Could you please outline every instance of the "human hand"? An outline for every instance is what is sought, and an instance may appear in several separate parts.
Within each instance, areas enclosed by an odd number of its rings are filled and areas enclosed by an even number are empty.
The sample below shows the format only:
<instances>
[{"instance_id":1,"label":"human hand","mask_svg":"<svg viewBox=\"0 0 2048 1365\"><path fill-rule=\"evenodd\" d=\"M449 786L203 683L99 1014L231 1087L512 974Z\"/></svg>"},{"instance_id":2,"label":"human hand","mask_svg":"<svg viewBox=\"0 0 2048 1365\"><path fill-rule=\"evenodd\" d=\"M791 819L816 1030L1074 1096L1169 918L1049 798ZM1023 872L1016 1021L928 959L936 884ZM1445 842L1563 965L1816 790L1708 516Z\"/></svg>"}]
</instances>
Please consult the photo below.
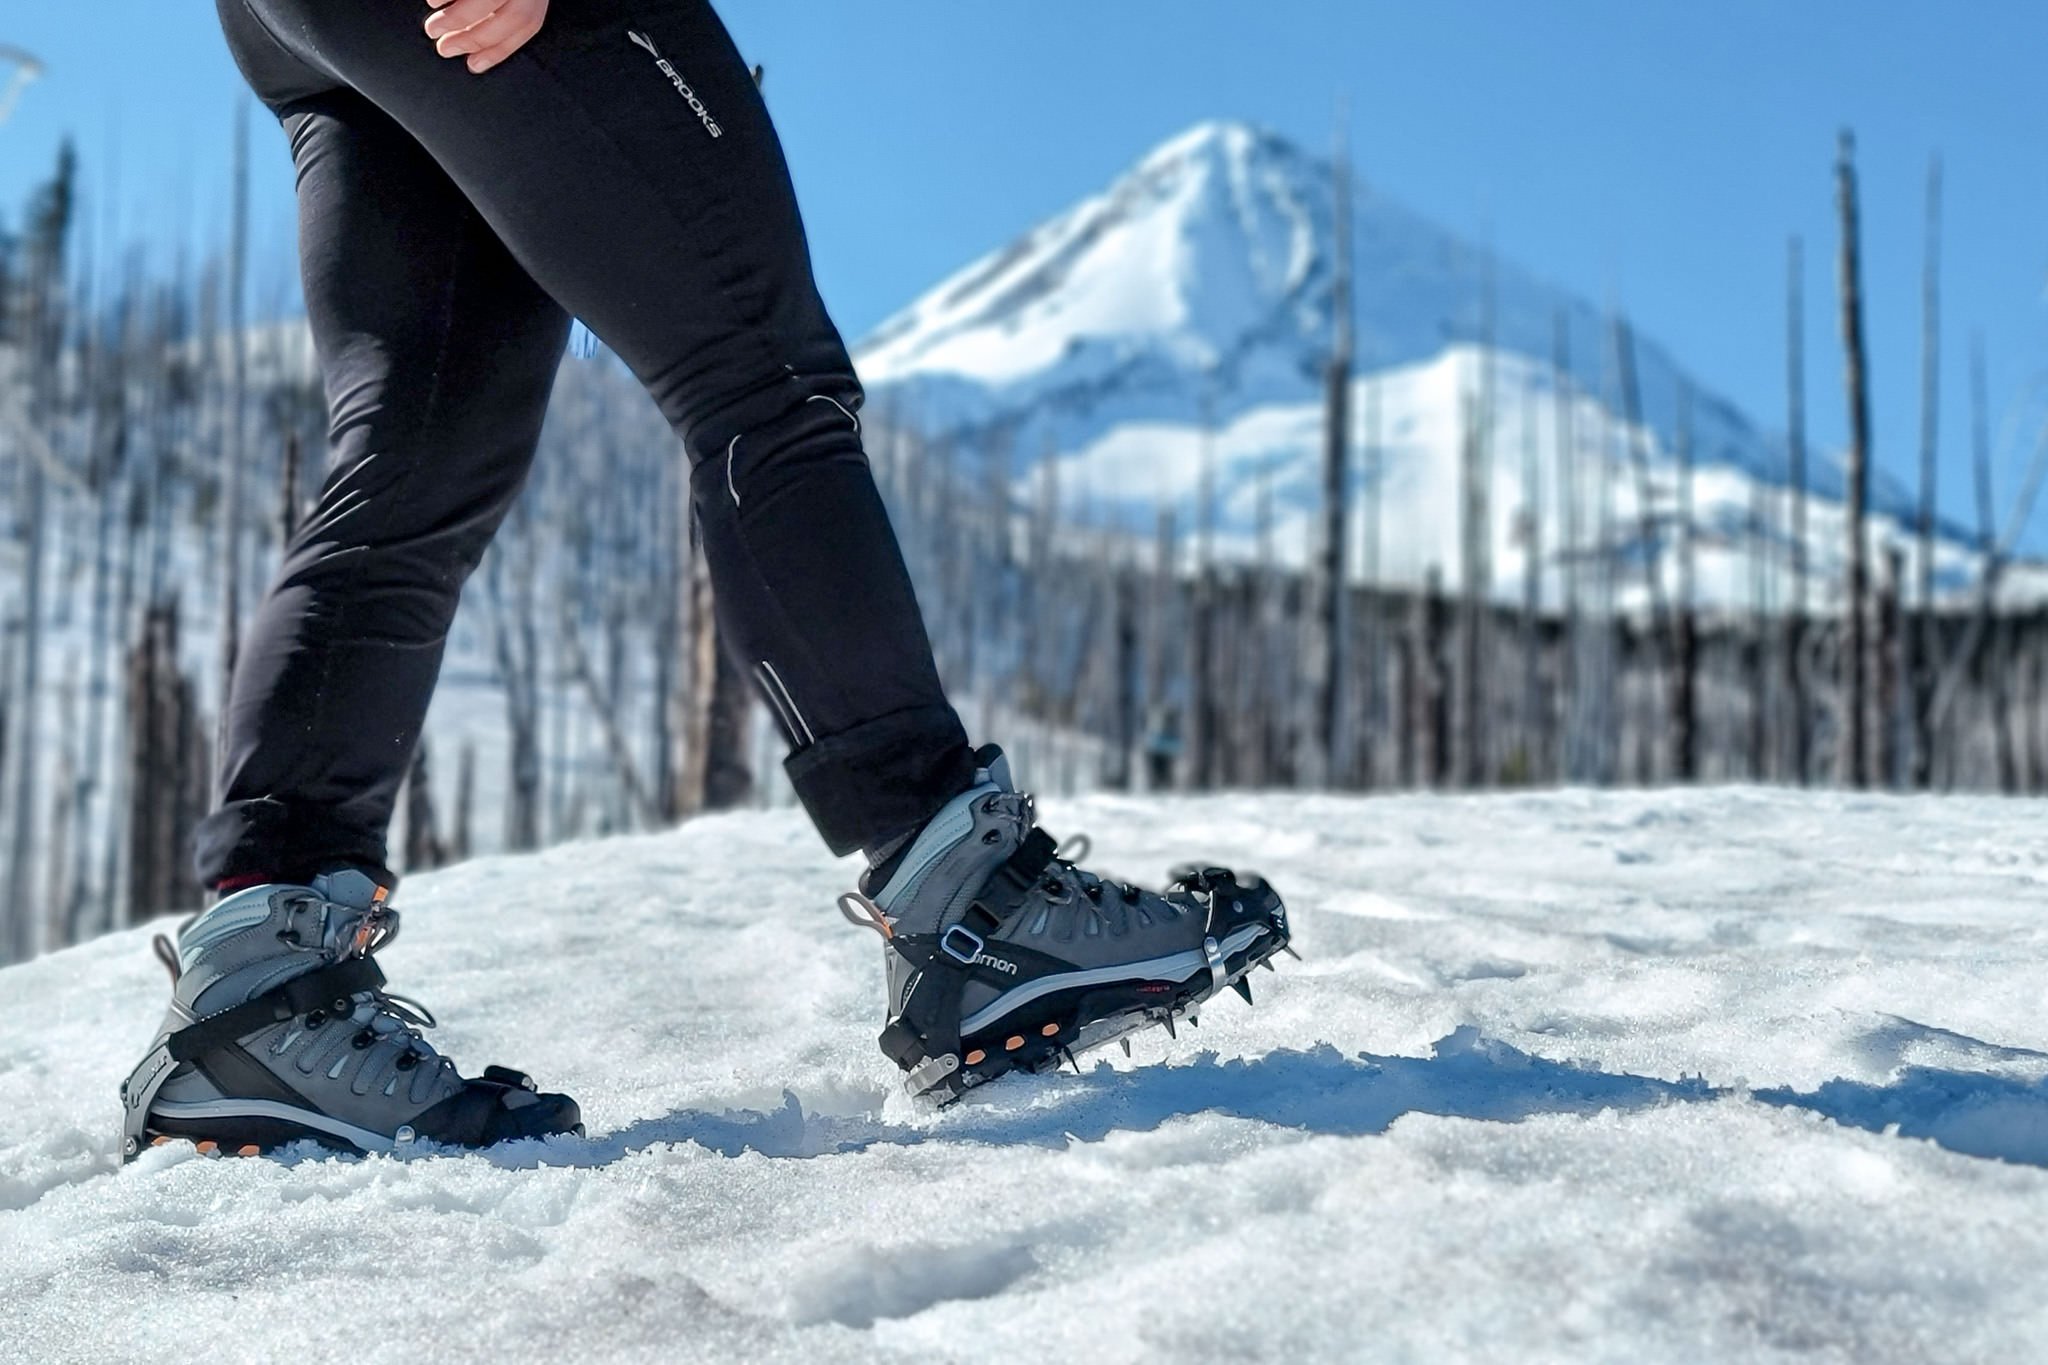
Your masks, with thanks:
<instances>
[{"instance_id":1,"label":"human hand","mask_svg":"<svg viewBox=\"0 0 2048 1365\"><path fill-rule=\"evenodd\" d=\"M530 40L539 30L547 14L548 0L427 0L437 10L425 23L426 34L435 41L436 51L445 57L467 56L467 68L473 73L485 72Z\"/></svg>"}]
</instances>

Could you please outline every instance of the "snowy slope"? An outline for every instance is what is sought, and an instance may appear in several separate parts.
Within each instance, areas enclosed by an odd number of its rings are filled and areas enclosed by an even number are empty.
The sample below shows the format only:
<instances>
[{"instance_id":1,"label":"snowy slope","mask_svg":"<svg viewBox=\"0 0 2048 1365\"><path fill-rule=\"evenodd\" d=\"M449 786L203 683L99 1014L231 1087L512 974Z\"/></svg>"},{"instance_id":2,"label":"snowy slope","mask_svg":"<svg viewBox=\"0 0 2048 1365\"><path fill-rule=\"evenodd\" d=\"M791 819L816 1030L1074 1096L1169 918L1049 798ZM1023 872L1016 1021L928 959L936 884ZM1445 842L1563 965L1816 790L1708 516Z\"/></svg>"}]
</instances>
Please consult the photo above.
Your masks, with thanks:
<instances>
[{"instance_id":1,"label":"snowy slope","mask_svg":"<svg viewBox=\"0 0 2048 1365\"><path fill-rule=\"evenodd\" d=\"M1109 866L1136 874L1197 852L1264 867L1290 894L1306 963L1257 979L1258 1009L1227 998L1177 1044L1147 1035L1135 1061L1084 1062L1085 1074L1007 1082L934 1116L901 1099L872 1043L881 979L874 941L840 923L829 900L848 880L792 814L712 818L678 832L475 863L406 884L407 927L387 966L446 1018L441 1040L463 1059L513 1061L579 1091L593 1136L472 1156L213 1162L168 1146L118 1169L114 1089L156 1015L164 986L137 930L0 972L0 1357L9 1360L880 1360L2025 1360L2048 1339L2048 1017L2041 1009L2048 881L2039 804L1726 791L1441 799L1236 798L1049 802L1054 830L1089 829Z\"/></svg>"},{"instance_id":2,"label":"snowy slope","mask_svg":"<svg viewBox=\"0 0 2048 1365\"><path fill-rule=\"evenodd\" d=\"M1203 123L1155 149L1109 187L949 278L880 326L855 352L878 409L901 409L925 429L1001 439L1028 461L1049 450L1080 462L1083 486L1148 530L1162 482L1176 482L1190 518L1205 411L1227 440L1253 426L1262 438L1257 460L1223 471L1224 527L1250 532L1258 468L1272 473L1282 555L1297 543L1317 500L1322 370L1329 349L1334 193L1331 166L1274 134L1234 122ZM1458 572L1456 479L1465 404L1484 393L1477 343L1490 334L1502 354L1494 388L1495 460L1507 480L1520 468L1523 419L1554 447L1558 401L1586 409L1573 434L1586 479L1580 549L1594 547L1598 481L1631 518L1635 484L1617 355L1602 311L1501 258L1492 265L1493 319L1484 320L1487 262L1481 249L1361 185L1353 197L1353 258L1360 372L1383 377L1382 437L1434 468L1425 480L1397 476L1388 486L1389 578L1412 584L1429 563ZM1760 543L1783 572L1790 549L1748 524L1755 483L1782 488L1789 465L1783 439L1685 372L1652 338L1638 335L1634 350L1640 442L1661 476L1660 516L1670 521L1681 386L1692 389L1692 450L1718 503L1700 517L1701 533L1745 554ZM1134 482L1100 475L1102 446L1149 449L1148 475ZM1565 527L1556 468L1548 463L1536 511L1553 552ZM1882 535L1913 514L1909 496L1880 479L1872 492ZM1824 507L1814 521L1809 562L1827 576L1842 536L1825 534L1838 519ZM1810 451L1808 485L1823 498L1840 497L1842 472L1830 452ZM1747 604L1749 594L1710 572L1701 583L1706 600ZM1967 582L1967 556L1951 544L1937 566L1951 589ZM1526 503L1497 487L1492 516L1504 535ZM1554 362L1561 322L1569 356L1562 375ZM1357 402L1355 441L1373 441ZM1496 574L1506 595L1519 596L1519 585Z\"/></svg>"}]
</instances>

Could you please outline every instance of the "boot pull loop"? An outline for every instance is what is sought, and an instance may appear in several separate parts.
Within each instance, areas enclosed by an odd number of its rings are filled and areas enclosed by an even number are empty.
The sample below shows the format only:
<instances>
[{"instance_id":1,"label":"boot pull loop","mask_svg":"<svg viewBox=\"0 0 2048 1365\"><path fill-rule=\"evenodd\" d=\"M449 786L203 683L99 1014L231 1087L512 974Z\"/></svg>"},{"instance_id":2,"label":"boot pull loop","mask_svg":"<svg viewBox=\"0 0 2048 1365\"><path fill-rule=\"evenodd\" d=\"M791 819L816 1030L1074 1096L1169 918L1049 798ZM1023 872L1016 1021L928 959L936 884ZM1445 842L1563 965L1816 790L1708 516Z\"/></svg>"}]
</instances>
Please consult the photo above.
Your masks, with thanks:
<instances>
[{"instance_id":1,"label":"boot pull loop","mask_svg":"<svg viewBox=\"0 0 2048 1365\"><path fill-rule=\"evenodd\" d=\"M858 890L841 894L837 899L837 905L843 917L856 926L874 930L887 941L894 938L893 923L874 901Z\"/></svg>"},{"instance_id":2,"label":"boot pull loop","mask_svg":"<svg viewBox=\"0 0 2048 1365\"><path fill-rule=\"evenodd\" d=\"M161 932L153 936L151 945L154 954L169 974L174 987L182 975L182 970L177 953L169 938Z\"/></svg>"}]
</instances>

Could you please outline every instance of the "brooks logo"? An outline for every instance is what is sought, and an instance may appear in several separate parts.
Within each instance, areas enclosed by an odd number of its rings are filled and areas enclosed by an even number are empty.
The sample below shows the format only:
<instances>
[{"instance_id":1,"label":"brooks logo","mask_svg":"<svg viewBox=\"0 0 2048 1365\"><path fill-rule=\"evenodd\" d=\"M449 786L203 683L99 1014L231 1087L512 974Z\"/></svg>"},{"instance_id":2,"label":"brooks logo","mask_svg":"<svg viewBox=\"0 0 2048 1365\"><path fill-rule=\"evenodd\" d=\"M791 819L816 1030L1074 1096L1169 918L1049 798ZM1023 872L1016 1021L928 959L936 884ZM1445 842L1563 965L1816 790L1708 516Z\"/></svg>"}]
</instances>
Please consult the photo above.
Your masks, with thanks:
<instances>
[{"instance_id":1,"label":"brooks logo","mask_svg":"<svg viewBox=\"0 0 2048 1365\"><path fill-rule=\"evenodd\" d=\"M722 129L710 113L703 101L668 60L663 57L650 37L640 31L628 31L629 39L652 55L660 69L686 101L710 136L715 139L722 136Z\"/></svg>"}]
</instances>

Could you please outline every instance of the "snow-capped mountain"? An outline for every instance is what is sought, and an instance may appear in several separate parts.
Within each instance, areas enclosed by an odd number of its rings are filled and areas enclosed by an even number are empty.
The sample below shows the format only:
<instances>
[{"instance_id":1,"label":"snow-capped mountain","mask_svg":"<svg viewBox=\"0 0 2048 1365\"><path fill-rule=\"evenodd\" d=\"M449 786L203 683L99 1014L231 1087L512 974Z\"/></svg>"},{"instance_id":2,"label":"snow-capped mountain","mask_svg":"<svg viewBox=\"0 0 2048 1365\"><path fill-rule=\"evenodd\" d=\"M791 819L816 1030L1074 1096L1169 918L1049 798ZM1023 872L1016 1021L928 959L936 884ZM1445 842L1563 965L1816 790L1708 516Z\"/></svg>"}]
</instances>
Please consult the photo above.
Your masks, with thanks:
<instances>
[{"instance_id":1,"label":"snow-capped mountain","mask_svg":"<svg viewBox=\"0 0 2048 1365\"><path fill-rule=\"evenodd\" d=\"M1055 453L1074 487L1146 524L1160 498L1193 499L1206 415L1214 434L1224 532L1249 533L1259 472L1270 476L1278 553L1299 555L1318 494L1322 370L1330 348L1335 195L1333 166L1279 137L1239 123L1204 123L1158 147L1107 189L960 271L883 324L857 348L856 360L878 406L897 405L926 430L1003 439L1023 457ZM1456 474L1468 401L1492 386L1494 571L1504 590L1518 580L1525 468L1533 460L1546 554L1563 545L1560 440L1568 428L1582 472L1579 546L1595 545L1606 498L1610 545L1627 544L1639 523L1627 403L1611 327L1602 311L1361 186L1351 204L1358 368L1355 441L1371 444L1374 404L1386 470L1385 573L1412 583L1430 563L1458 573ZM1637 335L1633 358L1640 437L1661 518L1676 513L1675 457L1683 388L1691 389L1691 450L1702 471L1695 517L1704 541L1703 594L1746 602L1758 483L1781 526L1786 442L1685 372L1653 339ZM1814 508L1810 561L1824 579L1840 549L1838 512ZM1877 534L1911 523L1909 495L1880 481L1872 492ZM1840 498L1841 466L1828 452L1810 452L1809 486L1821 501ZM1960 543L1943 545L1938 568L1960 587L1970 557ZM1762 542L1771 558L1790 559L1776 535ZM1483 338L1495 340L1490 376Z\"/></svg>"}]
</instances>

